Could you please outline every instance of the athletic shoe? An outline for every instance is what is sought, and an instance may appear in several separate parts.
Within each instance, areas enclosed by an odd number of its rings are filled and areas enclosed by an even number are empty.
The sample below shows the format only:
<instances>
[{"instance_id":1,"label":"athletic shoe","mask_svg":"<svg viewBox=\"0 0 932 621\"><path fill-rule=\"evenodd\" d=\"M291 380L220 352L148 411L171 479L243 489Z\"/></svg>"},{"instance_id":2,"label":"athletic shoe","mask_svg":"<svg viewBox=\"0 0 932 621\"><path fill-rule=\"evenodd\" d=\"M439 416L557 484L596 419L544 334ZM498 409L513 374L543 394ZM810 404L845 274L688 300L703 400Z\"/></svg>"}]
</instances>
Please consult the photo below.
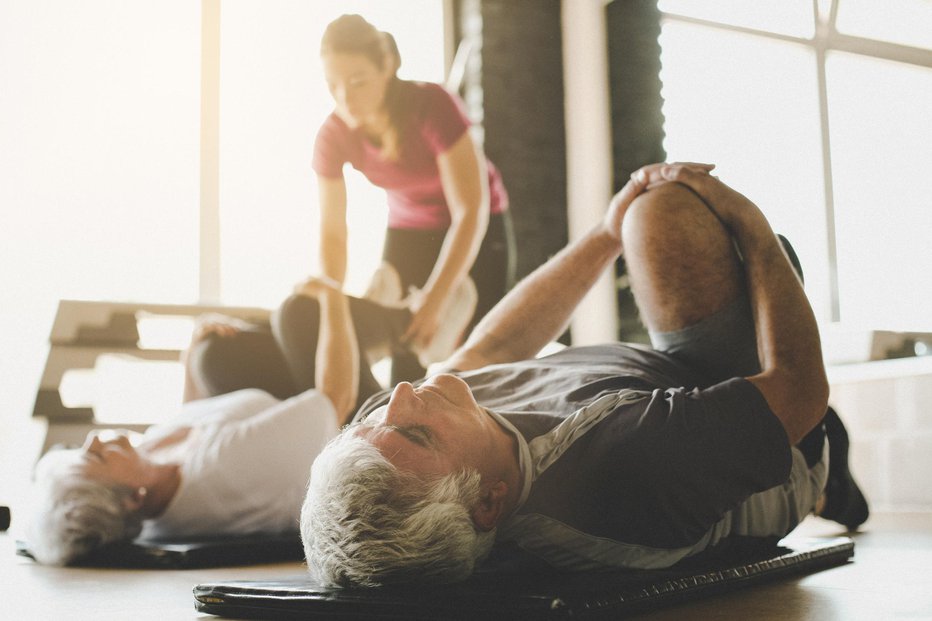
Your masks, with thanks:
<instances>
[{"instance_id":1,"label":"athletic shoe","mask_svg":"<svg viewBox=\"0 0 932 621\"><path fill-rule=\"evenodd\" d=\"M843 525L850 531L855 530L869 518L869 509L867 501L851 474L848 465L849 438L846 429L835 411L829 406L823 421L829 445L829 474L824 493L825 497L825 506L819 514L823 518L835 521Z\"/></svg>"},{"instance_id":2,"label":"athletic shoe","mask_svg":"<svg viewBox=\"0 0 932 621\"><path fill-rule=\"evenodd\" d=\"M804 283L804 276L801 264L797 254L796 254L795 250L787 238L781 234L776 234L783 248L784 252L794 269L801 283Z\"/></svg>"},{"instance_id":3,"label":"athletic shoe","mask_svg":"<svg viewBox=\"0 0 932 621\"><path fill-rule=\"evenodd\" d=\"M402 298L402 289L400 276L394 266L383 261L373 274L363 297L386 307L396 308L404 306Z\"/></svg>"}]
</instances>

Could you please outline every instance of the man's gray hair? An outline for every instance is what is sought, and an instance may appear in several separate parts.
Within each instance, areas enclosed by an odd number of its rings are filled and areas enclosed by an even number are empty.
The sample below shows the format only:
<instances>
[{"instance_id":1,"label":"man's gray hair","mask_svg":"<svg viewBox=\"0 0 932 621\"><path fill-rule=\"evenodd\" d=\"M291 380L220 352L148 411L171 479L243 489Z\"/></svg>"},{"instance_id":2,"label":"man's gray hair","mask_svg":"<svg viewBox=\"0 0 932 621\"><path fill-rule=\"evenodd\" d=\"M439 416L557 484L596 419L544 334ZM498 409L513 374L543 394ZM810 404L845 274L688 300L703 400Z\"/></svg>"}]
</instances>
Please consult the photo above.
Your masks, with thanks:
<instances>
[{"instance_id":1,"label":"man's gray hair","mask_svg":"<svg viewBox=\"0 0 932 621\"><path fill-rule=\"evenodd\" d=\"M494 541L495 531L479 532L474 525L470 509L480 498L480 475L478 471L466 471L428 481L394 466L370 443L353 435L350 427L331 442L313 463L308 492L301 514L301 532L309 570L318 581L331 586L366 586L410 582L451 582L468 578L477 563L487 555Z\"/></svg>"},{"instance_id":2,"label":"man's gray hair","mask_svg":"<svg viewBox=\"0 0 932 621\"><path fill-rule=\"evenodd\" d=\"M128 505L133 490L109 486L81 474L77 466L82 450L53 450L40 460L36 468L32 514L26 529L26 537L30 553L41 563L55 565L69 565L100 546L117 541L133 539L141 532L142 522L137 512L131 511Z\"/></svg>"}]
</instances>

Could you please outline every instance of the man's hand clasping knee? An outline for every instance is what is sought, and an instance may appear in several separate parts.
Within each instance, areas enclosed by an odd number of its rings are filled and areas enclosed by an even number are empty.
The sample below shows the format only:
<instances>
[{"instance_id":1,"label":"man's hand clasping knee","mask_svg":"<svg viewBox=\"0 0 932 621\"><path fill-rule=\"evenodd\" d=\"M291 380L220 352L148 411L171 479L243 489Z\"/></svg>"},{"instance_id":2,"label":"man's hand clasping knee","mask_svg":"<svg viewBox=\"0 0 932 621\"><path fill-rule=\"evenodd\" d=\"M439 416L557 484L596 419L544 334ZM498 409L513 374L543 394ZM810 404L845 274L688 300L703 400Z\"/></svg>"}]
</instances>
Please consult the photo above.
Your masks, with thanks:
<instances>
[{"instance_id":1,"label":"man's hand clasping knee","mask_svg":"<svg viewBox=\"0 0 932 621\"><path fill-rule=\"evenodd\" d=\"M676 162L672 164L657 163L644 166L632 173L628 181L624 186L611 200L603 221L606 230L614 237L620 241L621 237L621 225L627 210L637 196L661 184L676 180L669 177L682 171L708 176L709 172L715 168L715 164L709 164L689 162Z\"/></svg>"}]
</instances>

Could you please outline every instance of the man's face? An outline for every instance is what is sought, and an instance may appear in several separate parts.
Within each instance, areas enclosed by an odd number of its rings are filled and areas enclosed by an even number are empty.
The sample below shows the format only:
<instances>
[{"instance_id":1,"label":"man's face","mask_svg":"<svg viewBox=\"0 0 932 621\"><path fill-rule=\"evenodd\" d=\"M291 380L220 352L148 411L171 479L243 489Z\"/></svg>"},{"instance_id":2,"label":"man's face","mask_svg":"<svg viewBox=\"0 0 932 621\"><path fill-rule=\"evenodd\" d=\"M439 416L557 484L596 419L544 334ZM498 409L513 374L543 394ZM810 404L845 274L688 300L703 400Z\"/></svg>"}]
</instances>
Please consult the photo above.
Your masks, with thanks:
<instances>
[{"instance_id":1,"label":"man's face","mask_svg":"<svg viewBox=\"0 0 932 621\"><path fill-rule=\"evenodd\" d=\"M407 381L396 386L387 405L376 410L353 431L356 435L369 441L394 465L400 469L424 475L445 475L467 468L475 468L481 472L492 447L492 436L497 424L476 402L467 384L456 376L441 374L430 378L416 389Z\"/></svg>"}]
</instances>

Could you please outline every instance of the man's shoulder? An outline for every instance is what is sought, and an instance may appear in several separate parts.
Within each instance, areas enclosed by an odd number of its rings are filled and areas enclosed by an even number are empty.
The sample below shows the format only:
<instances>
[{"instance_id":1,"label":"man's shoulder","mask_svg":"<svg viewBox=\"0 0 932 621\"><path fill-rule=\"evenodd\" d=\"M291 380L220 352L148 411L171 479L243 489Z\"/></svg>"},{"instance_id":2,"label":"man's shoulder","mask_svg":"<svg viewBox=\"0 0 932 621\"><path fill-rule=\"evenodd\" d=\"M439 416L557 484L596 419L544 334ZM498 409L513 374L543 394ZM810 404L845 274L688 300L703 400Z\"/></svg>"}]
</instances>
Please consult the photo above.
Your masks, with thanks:
<instances>
[{"instance_id":1,"label":"man's shoulder","mask_svg":"<svg viewBox=\"0 0 932 621\"><path fill-rule=\"evenodd\" d=\"M357 410L350 422L357 423L363 420L376 409L388 403L392 393L391 389L383 389L369 397Z\"/></svg>"}]
</instances>

